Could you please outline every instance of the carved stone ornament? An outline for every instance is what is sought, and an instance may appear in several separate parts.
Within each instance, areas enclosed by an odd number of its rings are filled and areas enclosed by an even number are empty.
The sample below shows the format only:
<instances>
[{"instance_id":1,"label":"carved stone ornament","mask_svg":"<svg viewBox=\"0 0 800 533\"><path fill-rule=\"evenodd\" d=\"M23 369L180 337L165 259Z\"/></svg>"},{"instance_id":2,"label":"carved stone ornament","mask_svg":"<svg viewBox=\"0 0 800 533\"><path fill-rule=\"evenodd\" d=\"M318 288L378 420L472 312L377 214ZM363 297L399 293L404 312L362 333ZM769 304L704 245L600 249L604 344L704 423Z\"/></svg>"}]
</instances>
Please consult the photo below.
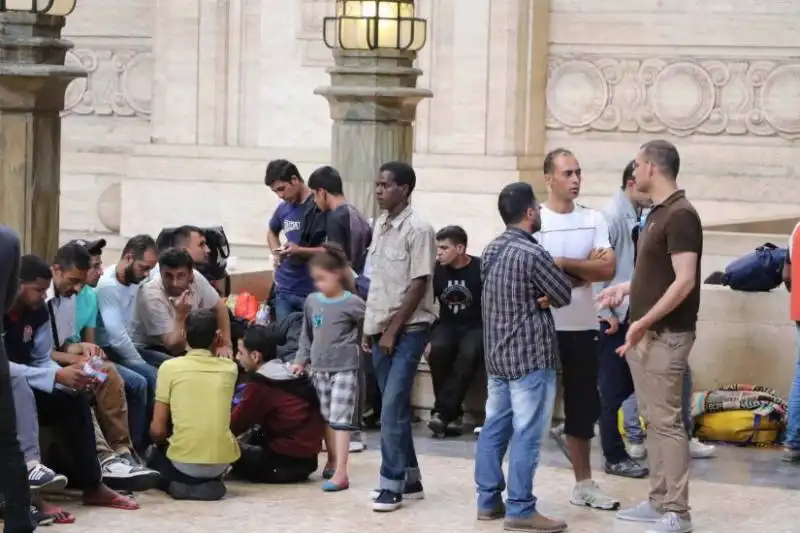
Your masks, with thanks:
<instances>
[{"instance_id":1,"label":"carved stone ornament","mask_svg":"<svg viewBox=\"0 0 800 533\"><path fill-rule=\"evenodd\" d=\"M152 53L148 50L123 49L113 50L101 50L77 48L67 53L65 63L80 65L89 72L88 78L75 80L67 89L65 103L65 114L73 113L78 115L121 116L126 117L139 116L148 117L151 113L154 59Z\"/></svg>"},{"instance_id":2,"label":"carved stone ornament","mask_svg":"<svg viewBox=\"0 0 800 533\"><path fill-rule=\"evenodd\" d=\"M633 59L590 56L558 56L550 58L547 91L547 126L552 129L561 129L576 133L591 131L647 132L654 133L668 132L679 136L728 134L738 135L777 136L789 139L800 139L800 61L722 60L687 58L663 58Z\"/></svg>"}]
</instances>

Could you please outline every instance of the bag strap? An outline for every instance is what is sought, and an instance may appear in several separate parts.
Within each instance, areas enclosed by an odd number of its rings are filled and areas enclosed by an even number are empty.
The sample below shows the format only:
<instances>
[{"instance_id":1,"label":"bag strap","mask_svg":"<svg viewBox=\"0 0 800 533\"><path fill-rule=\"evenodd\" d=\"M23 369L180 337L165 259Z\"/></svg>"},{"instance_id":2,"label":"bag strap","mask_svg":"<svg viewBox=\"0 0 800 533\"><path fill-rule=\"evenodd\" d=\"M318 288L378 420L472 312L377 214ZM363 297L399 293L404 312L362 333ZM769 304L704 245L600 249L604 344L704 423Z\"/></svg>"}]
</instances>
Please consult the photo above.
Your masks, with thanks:
<instances>
[{"instance_id":1,"label":"bag strap","mask_svg":"<svg viewBox=\"0 0 800 533\"><path fill-rule=\"evenodd\" d=\"M54 345L52 349L58 351L61 345L59 341L58 333L57 328L57 324L53 307L53 299L51 299L47 302L47 306L50 319L51 331L52 336Z\"/></svg>"}]
</instances>

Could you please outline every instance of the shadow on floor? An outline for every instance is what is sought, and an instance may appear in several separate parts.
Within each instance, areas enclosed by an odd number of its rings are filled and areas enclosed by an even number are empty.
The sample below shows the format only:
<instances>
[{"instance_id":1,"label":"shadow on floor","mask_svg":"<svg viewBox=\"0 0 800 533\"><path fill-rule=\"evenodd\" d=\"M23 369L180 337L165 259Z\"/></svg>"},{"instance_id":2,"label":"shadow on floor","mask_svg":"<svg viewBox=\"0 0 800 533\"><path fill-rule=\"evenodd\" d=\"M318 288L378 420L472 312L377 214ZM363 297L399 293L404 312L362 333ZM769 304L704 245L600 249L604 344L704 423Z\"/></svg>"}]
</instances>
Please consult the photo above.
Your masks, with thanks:
<instances>
[{"instance_id":1,"label":"shadow on floor","mask_svg":"<svg viewBox=\"0 0 800 533\"><path fill-rule=\"evenodd\" d=\"M713 459L693 460L693 477L714 483L760 486L794 490L800 490L800 466L781 462L781 450L777 448L740 447L722 444L717 446L717 456ZM415 446L418 454L447 457L470 458L474 457L477 438L471 434L455 438L439 439L433 437L422 422L414 424ZM548 437L542 450L541 464L559 468L570 468L570 464L553 440ZM599 442L595 439L592 455L592 465L595 470L602 469L602 457L599 447ZM378 431L369 431L366 436L369 449L378 451L380 438Z\"/></svg>"}]
</instances>

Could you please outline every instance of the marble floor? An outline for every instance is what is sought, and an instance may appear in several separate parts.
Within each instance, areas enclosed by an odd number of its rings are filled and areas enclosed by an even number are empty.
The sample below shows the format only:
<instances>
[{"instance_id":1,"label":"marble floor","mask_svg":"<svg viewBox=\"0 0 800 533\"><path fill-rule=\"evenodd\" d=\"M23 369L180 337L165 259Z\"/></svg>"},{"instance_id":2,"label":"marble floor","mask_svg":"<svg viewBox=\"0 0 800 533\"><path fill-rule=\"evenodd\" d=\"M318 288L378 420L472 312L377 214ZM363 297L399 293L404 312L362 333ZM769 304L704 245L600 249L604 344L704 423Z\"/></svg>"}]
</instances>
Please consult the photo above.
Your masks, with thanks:
<instances>
[{"instance_id":1,"label":"marble floor","mask_svg":"<svg viewBox=\"0 0 800 533\"><path fill-rule=\"evenodd\" d=\"M424 476L427 499L408 503L403 510L390 514L373 513L369 505L369 496L376 480L379 458L374 446L377 435L369 435L370 450L352 457L351 490L336 494L322 494L318 480L296 486L257 486L230 482L226 500L213 503L176 502L155 491L137 496L142 507L138 512L85 508L65 502L78 518L78 523L68 526L54 526L49 530L64 532L169 533L178 531L242 533L257 531L335 533L356 530L362 533L388 531L421 533L480 532L502 531L502 523L475 522L474 515L473 463L469 456L475 441L469 437L445 441L431 439L419 428L417 442ZM798 533L800 528L795 522L800 504L800 469L780 462L780 454L774 450L724 448L718 458L696 463L691 497L697 532L714 533L764 532L775 533ZM566 519L572 533L636 533L645 530L640 526L615 522L613 514L570 506L568 499L573 479L565 461L552 443L548 443L536 479L536 491L542 512ZM626 505L635 503L647 493L647 481L615 478L599 473L595 476L607 491L620 497Z\"/></svg>"}]
</instances>

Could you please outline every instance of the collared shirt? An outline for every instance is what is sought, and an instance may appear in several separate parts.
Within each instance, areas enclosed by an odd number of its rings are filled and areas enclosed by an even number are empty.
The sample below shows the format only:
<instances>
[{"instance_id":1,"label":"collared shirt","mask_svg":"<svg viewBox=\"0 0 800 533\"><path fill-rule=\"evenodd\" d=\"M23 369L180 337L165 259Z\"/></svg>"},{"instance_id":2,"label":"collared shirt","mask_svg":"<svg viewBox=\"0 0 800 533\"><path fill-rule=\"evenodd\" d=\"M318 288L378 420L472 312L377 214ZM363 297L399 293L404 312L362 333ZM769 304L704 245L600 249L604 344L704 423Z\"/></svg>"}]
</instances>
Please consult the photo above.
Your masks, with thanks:
<instances>
[{"instance_id":1,"label":"collared shirt","mask_svg":"<svg viewBox=\"0 0 800 533\"><path fill-rule=\"evenodd\" d=\"M630 290L630 320L634 321L643 318L662 296L675 280L675 274L671 258L672 254L691 252L697 254L694 288L677 307L649 328L657 332L667 330L675 332L695 331L699 307L702 282L700 268L703 244L703 234L702 225L698 214L686 197L684 190L677 190L660 204L655 205L647 218L644 229L640 233L638 243L638 253Z\"/></svg>"},{"instance_id":2,"label":"collared shirt","mask_svg":"<svg viewBox=\"0 0 800 533\"><path fill-rule=\"evenodd\" d=\"M491 242L484 250L481 262L483 327L486 369L489 375L513 379L517 379L536 370L559 368L555 324L550 309L541 309L536 303L540 297L547 296L552 307L562 307L570 303L572 292L571 284L565 273L555 266L553 259L543 247L529 234L517 228L508 228L505 232Z\"/></svg>"},{"instance_id":3,"label":"collared shirt","mask_svg":"<svg viewBox=\"0 0 800 533\"><path fill-rule=\"evenodd\" d=\"M433 294L433 278L436 259L436 249L435 232L432 226L421 218L412 207L409 206L391 220L386 213L382 214L376 222L370 247L368 252L371 276L364 327L364 333L370 335L383 333L391 318L399 309L412 280L423 277L427 278L425 294L406 324L433 323L438 315L438 306Z\"/></svg>"},{"instance_id":4,"label":"collared shirt","mask_svg":"<svg viewBox=\"0 0 800 533\"><path fill-rule=\"evenodd\" d=\"M75 295L68 297L57 295L54 286L52 283L46 294L46 305L50 314L54 343L53 350L59 350L68 340L74 336L76 328L77 312L77 300Z\"/></svg>"},{"instance_id":5,"label":"collared shirt","mask_svg":"<svg viewBox=\"0 0 800 533\"><path fill-rule=\"evenodd\" d=\"M176 299L169 296L164 288L162 279L160 275L144 283L137 292L134 302L131 329L131 336L134 343L143 346L157 346L162 344L162 337L173 331L176 312L173 303ZM219 294L198 271L194 271L193 281L189 284L188 293L188 300L191 311L212 308L221 300Z\"/></svg>"},{"instance_id":6,"label":"collared shirt","mask_svg":"<svg viewBox=\"0 0 800 533\"><path fill-rule=\"evenodd\" d=\"M633 239L633 233L639 221L639 217L634 206L624 191L618 190L612 200L603 208L602 212L607 222L609 233L610 244L614 251L616 266L614 279L594 284L595 292L598 293L605 288L630 281L633 275L635 261L636 245ZM628 311L629 303L627 296L624 301L617 307L613 309L604 309L597 312L601 316L613 316L621 321L625 318Z\"/></svg>"},{"instance_id":7,"label":"collared shirt","mask_svg":"<svg viewBox=\"0 0 800 533\"><path fill-rule=\"evenodd\" d=\"M167 455L171 460L189 464L231 464L240 457L239 445L230 430L231 407L238 371L235 363L227 359L215 357L209 350L192 349L184 356L165 361L158 370L155 398L157 402L168 405L173 428Z\"/></svg>"}]
</instances>

